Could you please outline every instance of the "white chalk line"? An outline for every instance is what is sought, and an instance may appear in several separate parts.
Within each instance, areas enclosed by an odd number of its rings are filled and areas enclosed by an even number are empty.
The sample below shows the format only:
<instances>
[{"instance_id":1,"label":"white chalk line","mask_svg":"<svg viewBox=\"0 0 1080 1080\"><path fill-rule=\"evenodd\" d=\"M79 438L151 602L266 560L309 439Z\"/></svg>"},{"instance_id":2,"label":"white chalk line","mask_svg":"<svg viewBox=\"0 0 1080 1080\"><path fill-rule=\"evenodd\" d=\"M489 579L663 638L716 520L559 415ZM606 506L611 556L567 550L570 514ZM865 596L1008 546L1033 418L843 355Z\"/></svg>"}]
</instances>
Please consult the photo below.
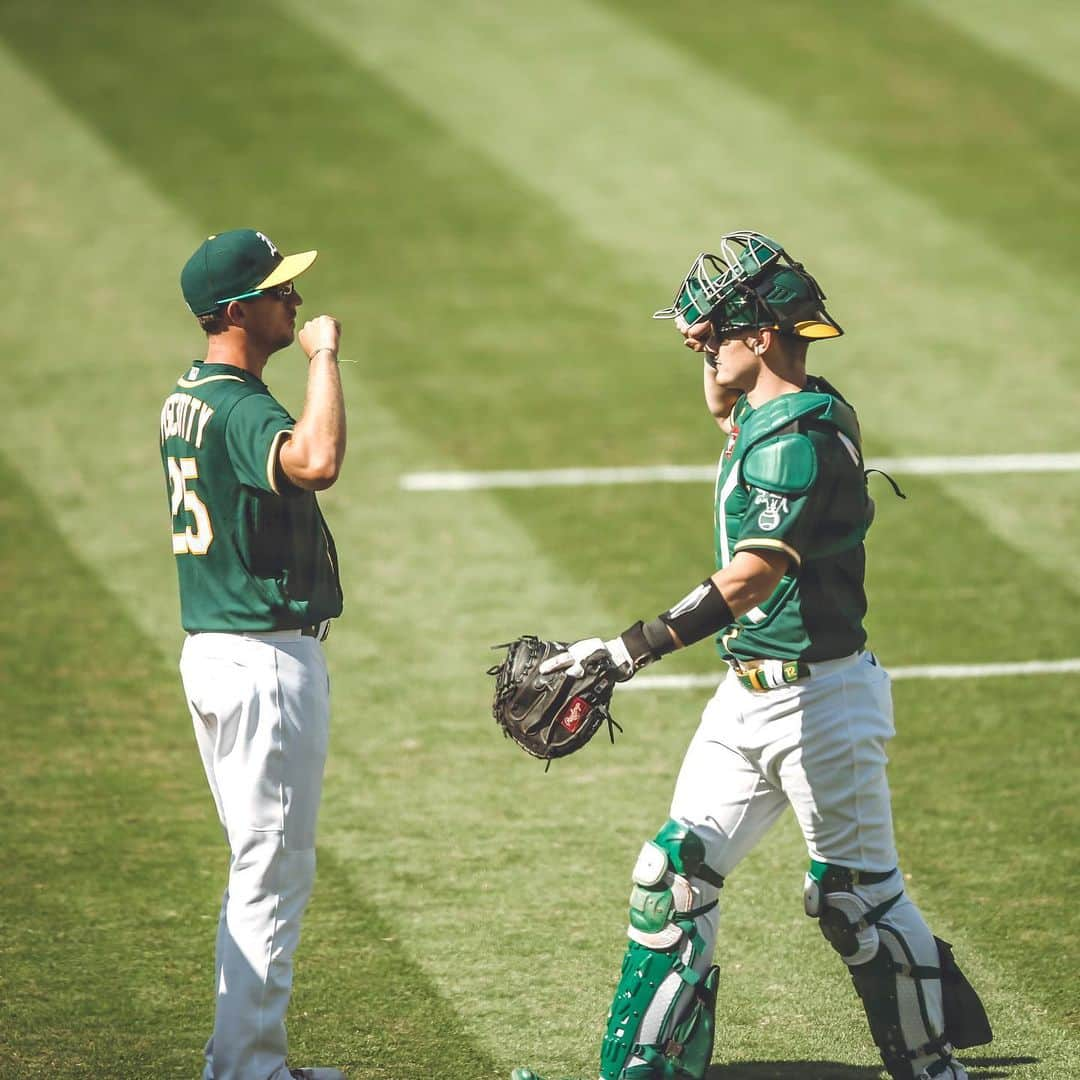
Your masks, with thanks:
<instances>
[{"instance_id":1,"label":"white chalk line","mask_svg":"<svg viewBox=\"0 0 1080 1080\"><path fill-rule=\"evenodd\" d=\"M887 669L893 680L916 679L979 679L983 678L1036 675L1073 674L1080 673L1080 657L1061 660L1002 663L942 665L919 665ZM619 690L677 690L707 688L715 688L723 677L723 672L708 674L689 674L681 675L643 674L622 685Z\"/></svg>"},{"instance_id":2,"label":"white chalk line","mask_svg":"<svg viewBox=\"0 0 1080 1080\"><path fill-rule=\"evenodd\" d=\"M455 471L412 472L401 476L399 482L403 490L417 492L454 492L501 488L523 488L655 483L712 483L716 478L716 465L667 465L593 468L589 467L531 470ZM1080 453L1034 453L1024 454L878 458L869 460L866 466L902 475L946 475L1065 472L1080 471Z\"/></svg>"}]
</instances>

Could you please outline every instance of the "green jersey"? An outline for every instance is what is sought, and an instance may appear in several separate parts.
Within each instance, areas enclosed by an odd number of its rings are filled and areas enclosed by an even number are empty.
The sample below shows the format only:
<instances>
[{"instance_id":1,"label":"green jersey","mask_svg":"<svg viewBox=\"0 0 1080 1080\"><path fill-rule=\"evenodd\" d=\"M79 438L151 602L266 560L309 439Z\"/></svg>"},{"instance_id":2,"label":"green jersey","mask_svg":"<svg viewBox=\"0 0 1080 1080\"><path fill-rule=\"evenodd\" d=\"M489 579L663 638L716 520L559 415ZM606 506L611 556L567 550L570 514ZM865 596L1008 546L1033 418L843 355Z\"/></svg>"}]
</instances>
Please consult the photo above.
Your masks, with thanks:
<instances>
[{"instance_id":1,"label":"green jersey","mask_svg":"<svg viewBox=\"0 0 1080 1080\"><path fill-rule=\"evenodd\" d=\"M866 611L864 538L869 522L869 505L858 423L852 409L826 382L811 377L804 391L775 398L754 410L743 396L731 414L734 426L719 466L715 492L715 550L718 569L725 566L741 550L780 550L789 556L789 568L770 598L722 631L716 638L721 654L742 660L763 659L820 661L848 655L864 646L866 636L862 621Z\"/></svg>"},{"instance_id":2,"label":"green jersey","mask_svg":"<svg viewBox=\"0 0 1080 1080\"><path fill-rule=\"evenodd\" d=\"M342 602L335 545L313 494L289 483L277 462L279 448L296 423L257 376L231 365L195 363L165 401L161 414L161 452L172 516L172 545L178 568L182 623L186 631L260 632L301 628L341 614Z\"/></svg>"}]
</instances>

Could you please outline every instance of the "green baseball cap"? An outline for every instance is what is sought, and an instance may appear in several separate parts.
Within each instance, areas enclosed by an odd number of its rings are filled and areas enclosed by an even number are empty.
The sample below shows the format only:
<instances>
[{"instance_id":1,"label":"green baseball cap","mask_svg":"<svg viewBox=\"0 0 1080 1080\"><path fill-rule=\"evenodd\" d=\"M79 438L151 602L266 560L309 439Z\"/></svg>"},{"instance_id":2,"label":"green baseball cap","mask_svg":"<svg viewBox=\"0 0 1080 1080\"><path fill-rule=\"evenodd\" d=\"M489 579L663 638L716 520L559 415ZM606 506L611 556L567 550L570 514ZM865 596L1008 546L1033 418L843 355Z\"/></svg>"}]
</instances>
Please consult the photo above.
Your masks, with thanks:
<instances>
[{"instance_id":1,"label":"green baseball cap","mask_svg":"<svg viewBox=\"0 0 1080 1080\"><path fill-rule=\"evenodd\" d=\"M294 279L310 267L318 253L314 250L283 256L275 244L261 231L250 229L236 229L212 235L204 241L186 263L180 275L181 288L186 303L195 316L208 314L229 301L255 298L264 290Z\"/></svg>"}]
</instances>

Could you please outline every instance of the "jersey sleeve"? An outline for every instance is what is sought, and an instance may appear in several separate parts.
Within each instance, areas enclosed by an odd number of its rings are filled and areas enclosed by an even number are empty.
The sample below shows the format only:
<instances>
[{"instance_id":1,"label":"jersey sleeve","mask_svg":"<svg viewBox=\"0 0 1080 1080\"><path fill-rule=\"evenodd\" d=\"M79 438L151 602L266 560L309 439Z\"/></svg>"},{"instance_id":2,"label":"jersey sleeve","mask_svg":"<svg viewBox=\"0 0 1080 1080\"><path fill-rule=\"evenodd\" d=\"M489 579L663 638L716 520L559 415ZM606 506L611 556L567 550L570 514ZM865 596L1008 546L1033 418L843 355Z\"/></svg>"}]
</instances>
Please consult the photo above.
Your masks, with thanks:
<instances>
[{"instance_id":1,"label":"jersey sleeve","mask_svg":"<svg viewBox=\"0 0 1080 1080\"><path fill-rule=\"evenodd\" d=\"M815 462L811 481L805 489L795 490L780 483L769 484L767 478L758 477L748 488L748 500L733 548L736 553L742 550L779 550L787 554L796 570L801 567L804 552L812 546L812 539L821 522L827 504L828 470L818 470ZM784 461L773 454L772 470L779 476L787 472ZM804 453L793 440L785 449L786 453ZM793 473L805 472L805 461L794 462ZM810 442L818 443L816 435Z\"/></svg>"},{"instance_id":2,"label":"jersey sleeve","mask_svg":"<svg viewBox=\"0 0 1080 1080\"><path fill-rule=\"evenodd\" d=\"M275 494L284 494L278 479L277 457L283 440L290 435L295 422L285 409L269 394L248 394L232 408L226 422L225 438L229 455L240 481L246 486Z\"/></svg>"}]
</instances>

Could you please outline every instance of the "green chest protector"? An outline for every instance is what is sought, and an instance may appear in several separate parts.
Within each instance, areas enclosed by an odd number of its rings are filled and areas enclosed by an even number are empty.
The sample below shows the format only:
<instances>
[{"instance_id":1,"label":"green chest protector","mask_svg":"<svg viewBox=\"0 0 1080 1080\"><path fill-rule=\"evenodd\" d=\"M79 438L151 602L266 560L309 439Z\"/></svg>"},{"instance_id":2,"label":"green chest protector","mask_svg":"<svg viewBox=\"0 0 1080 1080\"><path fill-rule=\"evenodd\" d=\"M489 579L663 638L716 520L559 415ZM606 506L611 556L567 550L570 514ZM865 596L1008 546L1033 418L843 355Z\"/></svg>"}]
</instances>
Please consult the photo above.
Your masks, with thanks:
<instances>
[{"instance_id":1,"label":"green chest protector","mask_svg":"<svg viewBox=\"0 0 1080 1080\"><path fill-rule=\"evenodd\" d=\"M856 468L862 471L863 463L859 425L853 408L834 394L804 391L775 398L750 414L740 432L741 455L740 459L741 481L746 489L758 489L784 497L798 497L810 490L819 478L820 460L813 440L799 429L811 423L818 429L831 429ZM855 547L864 540L870 524L869 499L865 496L861 513L853 515L850 528L840 535L810 547L802 556L808 560L828 558Z\"/></svg>"}]
</instances>

